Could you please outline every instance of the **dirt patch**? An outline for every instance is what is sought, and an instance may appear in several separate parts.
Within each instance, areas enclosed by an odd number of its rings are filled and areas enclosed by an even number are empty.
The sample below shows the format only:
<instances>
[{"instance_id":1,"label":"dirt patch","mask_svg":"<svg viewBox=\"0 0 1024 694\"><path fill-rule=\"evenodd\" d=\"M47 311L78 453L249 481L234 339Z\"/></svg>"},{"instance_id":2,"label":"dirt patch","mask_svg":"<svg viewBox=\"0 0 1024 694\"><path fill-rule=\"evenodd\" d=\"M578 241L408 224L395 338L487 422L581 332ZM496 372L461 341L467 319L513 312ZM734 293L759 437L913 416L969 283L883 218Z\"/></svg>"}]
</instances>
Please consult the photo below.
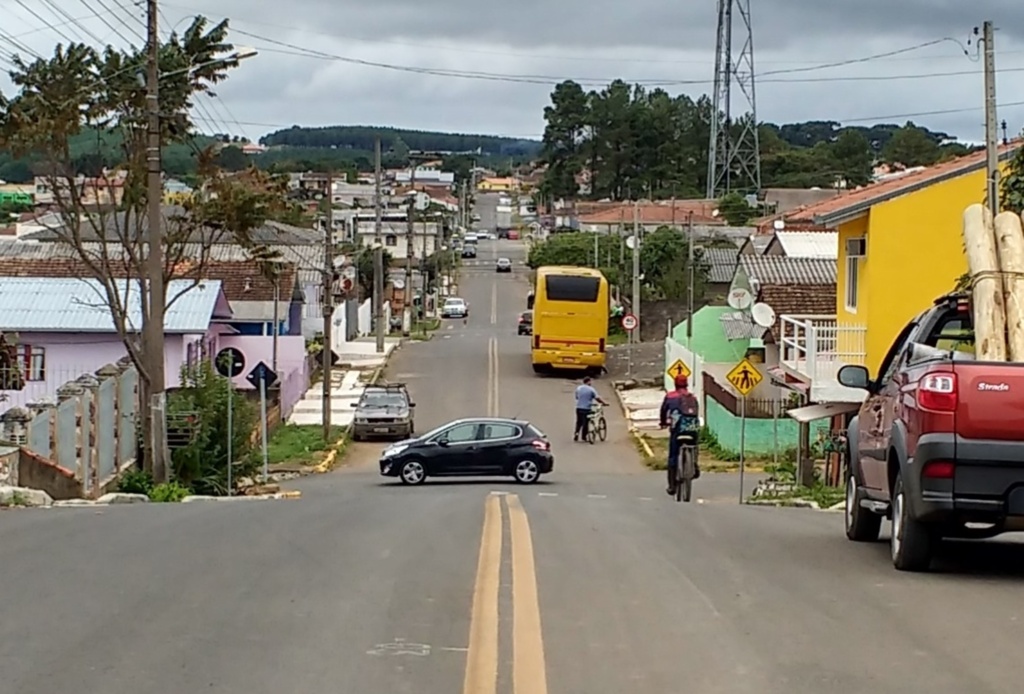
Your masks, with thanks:
<instances>
[{"instance_id":1,"label":"dirt patch","mask_svg":"<svg viewBox=\"0 0 1024 694\"><path fill-rule=\"evenodd\" d=\"M664 371L664 341L660 341L636 343L631 347L627 345L616 345L608 347L606 364L608 371L608 376L615 379L623 379L629 377L636 379L652 379L660 377ZM632 350L632 370L631 375L629 367L631 348Z\"/></svg>"}]
</instances>

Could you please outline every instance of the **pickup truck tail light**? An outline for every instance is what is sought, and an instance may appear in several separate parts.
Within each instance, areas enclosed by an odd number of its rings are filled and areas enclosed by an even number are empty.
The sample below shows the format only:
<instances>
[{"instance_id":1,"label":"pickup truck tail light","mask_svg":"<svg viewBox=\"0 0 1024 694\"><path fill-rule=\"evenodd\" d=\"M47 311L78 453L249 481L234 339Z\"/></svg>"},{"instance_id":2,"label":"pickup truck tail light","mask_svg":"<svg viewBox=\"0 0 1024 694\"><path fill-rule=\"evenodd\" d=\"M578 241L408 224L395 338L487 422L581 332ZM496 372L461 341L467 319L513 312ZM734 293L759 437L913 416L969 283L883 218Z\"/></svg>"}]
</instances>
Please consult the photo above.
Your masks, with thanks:
<instances>
[{"instance_id":1,"label":"pickup truck tail light","mask_svg":"<svg viewBox=\"0 0 1024 694\"><path fill-rule=\"evenodd\" d=\"M534 448L540 451L550 451L551 447L549 441L542 439L534 439L531 443Z\"/></svg>"},{"instance_id":2,"label":"pickup truck tail light","mask_svg":"<svg viewBox=\"0 0 1024 694\"><path fill-rule=\"evenodd\" d=\"M917 405L924 410L939 412L954 412L958 402L956 373L948 372L934 372L925 375L919 382L917 392Z\"/></svg>"},{"instance_id":3,"label":"pickup truck tail light","mask_svg":"<svg viewBox=\"0 0 1024 694\"><path fill-rule=\"evenodd\" d=\"M938 479L951 479L954 477L955 469L954 463L950 461L931 461L925 465L922 471L923 478Z\"/></svg>"}]
</instances>

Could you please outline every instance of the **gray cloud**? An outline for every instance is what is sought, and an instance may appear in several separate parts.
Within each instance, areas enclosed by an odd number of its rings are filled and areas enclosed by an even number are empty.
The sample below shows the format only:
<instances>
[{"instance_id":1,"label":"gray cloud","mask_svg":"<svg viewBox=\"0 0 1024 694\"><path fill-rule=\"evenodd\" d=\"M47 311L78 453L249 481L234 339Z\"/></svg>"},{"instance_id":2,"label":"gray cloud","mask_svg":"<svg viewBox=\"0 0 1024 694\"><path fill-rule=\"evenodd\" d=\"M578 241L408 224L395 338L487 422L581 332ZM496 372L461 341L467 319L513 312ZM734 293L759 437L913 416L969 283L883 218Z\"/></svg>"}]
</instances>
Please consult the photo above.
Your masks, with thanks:
<instances>
[{"instance_id":1,"label":"gray cloud","mask_svg":"<svg viewBox=\"0 0 1024 694\"><path fill-rule=\"evenodd\" d=\"M164 26L181 25L197 10L213 18L229 16L235 29L260 36L231 35L236 44L257 46L261 55L245 62L198 115L211 121L210 129L243 130L252 137L289 125L370 124L538 137L543 129L542 112L554 82L573 77L596 87L613 78L667 85L669 92L710 93L714 54L715 2L665 4L664 0L633 0L629 3L599 4L577 0L524 0L514 5L483 6L478 0L381 0L377 3L297 0L286 3L232 0L183 0L163 3ZM910 120L977 142L983 130L981 63L969 60L953 41L884 59L829 69L766 74L863 57L947 37L965 41L971 28L987 16L997 21L1000 102L1024 101L1024 4L1013 0L986 0L969 5L956 0L865 0L857 4L796 0L759 0L753 4L760 118L777 122L823 119L847 121L887 116L896 121ZM61 38L10 0L0 0L6 35L38 30L20 39L46 52ZM442 77L288 53L318 51L345 58L407 67L535 76L534 83ZM1000 113L1013 133L1024 127L1024 106L1005 106ZM101 37L117 42L119 36L98 20L82 21ZM141 31L140 18L124 11L121 18ZM92 14L85 5L68 11L78 18ZM0 57L12 47L0 38ZM300 51L273 44L271 40L297 46Z\"/></svg>"}]
</instances>

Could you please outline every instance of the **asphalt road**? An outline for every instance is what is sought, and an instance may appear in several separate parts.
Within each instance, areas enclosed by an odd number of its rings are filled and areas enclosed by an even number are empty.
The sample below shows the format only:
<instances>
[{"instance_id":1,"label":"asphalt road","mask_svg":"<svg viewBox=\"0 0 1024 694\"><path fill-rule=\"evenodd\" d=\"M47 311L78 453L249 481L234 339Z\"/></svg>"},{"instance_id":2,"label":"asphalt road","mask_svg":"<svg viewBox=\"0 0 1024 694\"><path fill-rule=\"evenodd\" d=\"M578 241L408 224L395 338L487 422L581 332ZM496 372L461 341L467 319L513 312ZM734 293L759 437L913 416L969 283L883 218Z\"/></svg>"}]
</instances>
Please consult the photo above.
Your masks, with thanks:
<instances>
[{"instance_id":1,"label":"asphalt road","mask_svg":"<svg viewBox=\"0 0 1024 694\"><path fill-rule=\"evenodd\" d=\"M529 418L549 434L557 455L556 471L549 479L528 488L503 481L437 482L410 490L377 476L375 444L357 444L348 468L297 482L302 500L0 512L0 692L16 694L178 694L182 692L396 694L517 694L814 693L988 694L1019 688L1018 645L1024 637L1024 554L1018 544L989 542L948 547L938 572L926 575L897 574L888 561L886 544L855 545L844 540L840 514L738 506L735 476L704 476L695 487L706 503L682 505L665 497L661 475L641 470L619 413L609 408L610 440L593 446L571 443L572 380L535 377L529 366L526 338L515 336L515 313L524 306L526 287L518 276L497 275L490 264L465 268L461 289L471 304L471 318L447 324L433 340L404 346L392 360L389 378L407 381L416 399L419 429L463 415L492 412ZM484 243L480 258L520 253L514 243Z\"/></svg>"}]
</instances>

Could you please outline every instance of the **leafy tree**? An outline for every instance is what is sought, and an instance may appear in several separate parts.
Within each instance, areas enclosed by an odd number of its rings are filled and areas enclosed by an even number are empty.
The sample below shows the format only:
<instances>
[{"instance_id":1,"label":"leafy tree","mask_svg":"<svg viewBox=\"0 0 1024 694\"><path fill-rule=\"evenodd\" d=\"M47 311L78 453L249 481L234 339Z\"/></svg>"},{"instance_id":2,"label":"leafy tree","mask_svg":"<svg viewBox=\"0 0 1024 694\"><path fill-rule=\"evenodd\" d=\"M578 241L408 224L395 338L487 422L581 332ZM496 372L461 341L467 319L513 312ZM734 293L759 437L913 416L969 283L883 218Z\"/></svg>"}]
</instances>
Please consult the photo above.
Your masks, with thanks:
<instances>
[{"instance_id":1,"label":"leafy tree","mask_svg":"<svg viewBox=\"0 0 1024 694\"><path fill-rule=\"evenodd\" d=\"M1000 204L1001 210L1014 212L1019 214L1024 212L1024 148L1019 148L1009 162L1006 170L1000 179Z\"/></svg>"},{"instance_id":2,"label":"leafy tree","mask_svg":"<svg viewBox=\"0 0 1024 694\"><path fill-rule=\"evenodd\" d=\"M74 251L83 266L83 275L97 280L103 289L102 299L140 379L143 403L166 388L162 350L150 343L156 336L150 319L152 306L172 306L183 293L167 296L167 285L177 278L199 283L212 245L227 240L249 247L257 259L268 260L266 251L253 245L250 233L284 202L284 183L253 169L236 176L225 176L215 164L210 149L197 156L197 187L208 194L191 200L182 211L166 212L163 231L163 290L150 293L148 258L147 175L147 129L146 96L135 76L145 68L146 58L140 50L99 49L75 43L57 46L52 57L26 62L14 56L11 77L18 91L8 98L0 96L0 145L17 156L34 158L53 195L57 222L50 230ZM226 41L227 22L210 26L206 19L198 16L181 35L174 33L159 48L161 143L191 143L193 127L188 115L193 98L224 80L237 61L217 58L234 50ZM114 139L121 144L117 171L103 171L98 182L85 190L77 183L75 159L84 152L74 150L84 136L94 143L93 153ZM142 434L147 468L159 482L166 480L167 469L155 469L150 407L143 405ZM131 323L135 305L142 306L141 326ZM122 290L121 279L128 280L128 294Z\"/></svg>"},{"instance_id":3,"label":"leafy tree","mask_svg":"<svg viewBox=\"0 0 1024 694\"><path fill-rule=\"evenodd\" d=\"M363 247L355 255L355 263L357 274L357 282L360 293L360 297L369 297L373 295L374 287L374 274L373 249ZM386 270L390 265L392 261L392 256L385 248L383 251L383 266Z\"/></svg>"},{"instance_id":4,"label":"leafy tree","mask_svg":"<svg viewBox=\"0 0 1024 694\"><path fill-rule=\"evenodd\" d=\"M640 265L643 276L643 283L656 299L680 300L686 298L689 293L689 253L688 240L676 229L664 226L644 236L640 250ZM702 254L699 249L694 248L694 295L699 301L706 283L706 271L701 262Z\"/></svg>"},{"instance_id":5,"label":"leafy tree","mask_svg":"<svg viewBox=\"0 0 1024 694\"><path fill-rule=\"evenodd\" d=\"M929 166L939 161L941 154L938 143L931 138L927 132L908 121L905 125L894 133L882 151L882 157L887 163L908 166Z\"/></svg>"},{"instance_id":6,"label":"leafy tree","mask_svg":"<svg viewBox=\"0 0 1024 694\"><path fill-rule=\"evenodd\" d=\"M831 154L836 163L838 172L846 181L848 186L852 187L865 185L871 181L874 161L874 154L866 137L860 131L847 129L842 131L831 147Z\"/></svg>"},{"instance_id":7,"label":"leafy tree","mask_svg":"<svg viewBox=\"0 0 1024 694\"><path fill-rule=\"evenodd\" d=\"M750 206L745 197L737 193L729 193L722 198L718 204L719 212L731 226L744 226L752 218L756 215L756 210Z\"/></svg>"},{"instance_id":8,"label":"leafy tree","mask_svg":"<svg viewBox=\"0 0 1024 694\"><path fill-rule=\"evenodd\" d=\"M228 171L240 171L249 167L249 161L247 156L238 146L224 146L218 153L215 160L217 165L221 168Z\"/></svg>"}]
</instances>

